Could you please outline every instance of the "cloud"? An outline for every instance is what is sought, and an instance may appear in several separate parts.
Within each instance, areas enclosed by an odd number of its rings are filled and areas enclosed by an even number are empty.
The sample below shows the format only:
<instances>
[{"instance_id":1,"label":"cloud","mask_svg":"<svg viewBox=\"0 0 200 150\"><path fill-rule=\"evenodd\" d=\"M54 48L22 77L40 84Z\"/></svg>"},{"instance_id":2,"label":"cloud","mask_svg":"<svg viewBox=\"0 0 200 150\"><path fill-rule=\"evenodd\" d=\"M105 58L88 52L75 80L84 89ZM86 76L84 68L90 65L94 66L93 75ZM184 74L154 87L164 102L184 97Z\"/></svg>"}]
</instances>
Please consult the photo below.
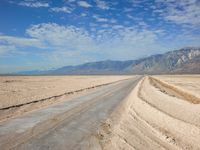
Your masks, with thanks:
<instances>
[{"instance_id":1,"label":"cloud","mask_svg":"<svg viewBox=\"0 0 200 150\"><path fill-rule=\"evenodd\" d=\"M130 12L134 10L133 8L124 8L124 12Z\"/></svg>"},{"instance_id":2,"label":"cloud","mask_svg":"<svg viewBox=\"0 0 200 150\"><path fill-rule=\"evenodd\" d=\"M124 28L124 26L122 25L114 25L113 24L112 29L117 29Z\"/></svg>"},{"instance_id":3,"label":"cloud","mask_svg":"<svg viewBox=\"0 0 200 150\"><path fill-rule=\"evenodd\" d=\"M117 20L112 18L108 21L110 21L110 23L117 23Z\"/></svg>"},{"instance_id":4,"label":"cloud","mask_svg":"<svg viewBox=\"0 0 200 150\"><path fill-rule=\"evenodd\" d=\"M53 55L59 57L63 56L68 57L82 57L81 54L85 56L90 55L93 53L105 56L105 57L109 56L110 58L123 59L121 58L127 59L133 57L136 53L140 53L137 55L142 55L142 53L151 50L156 47L160 49L159 45L157 42L157 35L159 33L154 33L154 31L150 31L146 29L140 30L140 31L134 27L130 27L128 28L121 25L114 25L111 29L101 30L97 31L97 35L95 37L93 34L89 33L84 29L79 28L72 26L61 26L57 24L52 24L43 24L35 25L31 27L26 31L29 36L33 38L37 39L43 43L48 43L49 47L54 49ZM141 53L133 50L140 49ZM130 53L128 56L124 52Z\"/></svg>"},{"instance_id":5,"label":"cloud","mask_svg":"<svg viewBox=\"0 0 200 150\"><path fill-rule=\"evenodd\" d=\"M92 39L89 35L88 32L82 29L74 27L75 26L61 26L57 24L53 23L44 23L42 24L34 25L27 29L26 32L29 36L38 40L47 45L49 45L49 47L53 47L58 50L60 49L73 50L71 51L78 50L87 50L87 45L91 45L93 44L93 40Z\"/></svg>"},{"instance_id":6,"label":"cloud","mask_svg":"<svg viewBox=\"0 0 200 150\"><path fill-rule=\"evenodd\" d=\"M130 19L134 19L135 18L131 15L129 14L125 15Z\"/></svg>"},{"instance_id":7,"label":"cloud","mask_svg":"<svg viewBox=\"0 0 200 150\"><path fill-rule=\"evenodd\" d=\"M106 28L110 27L110 24L105 24L101 25L101 27Z\"/></svg>"},{"instance_id":8,"label":"cloud","mask_svg":"<svg viewBox=\"0 0 200 150\"><path fill-rule=\"evenodd\" d=\"M72 11L72 9L68 7L64 6L65 7L54 7L50 9L50 10L54 12L58 12L71 13Z\"/></svg>"},{"instance_id":9,"label":"cloud","mask_svg":"<svg viewBox=\"0 0 200 150\"><path fill-rule=\"evenodd\" d=\"M200 23L200 2L197 0L183 0L179 1L173 0L166 0L168 1L162 0L156 0L160 7L163 7L163 4L165 9L163 10L159 9L154 11L160 12L162 16L163 16L165 20L173 22L180 25L187 24L194 26L199 27Z\"/></svg>"},{"instance_id":10,"label":"cloud","mask_svg":"<svg viewBox=\"0 0 200 150\"><path fill-rule=\"evenodd\" d=\"M18 5L28 7L36 8L45 7L49 7L49 4L45 2L33 1L32 1L27 0L23 1L19 3L18 4Z\"/></svg>"},{"instance_id":11,"label":"cloud","mask_svg":"<svg viewBox=\"0 0 200 150\"><path fill-rule=\"evenodd\" d=\"M107 18L103 18L96 15L93 15L93 18L96 19L97 22L107 22L109 20Z\"/></svg>"},{"instance_id":12,"label":"cloud","mask_svg":"<svg viewBox=\"0 0 200 150\"><path fill-rule=\"evenodd\" d=\"M195 46L199 47L200 45L199 46L200 37L198 31L197 33L193 33L189 30L185 29L183 30L182 31L182 32L178 34L175 31L175 35L173 34L169 34L163 33L167 35L165 35L165 40L164 44L165 44L167 48L169 45L175 49L179 49L179 48L191 46ZM162 32L161 30L161 34L163 34Z\"/></svg>"},{"instance_id":13,"label":"cloud","mask_svg":"<svg viewBox=\"0 0 200 150\"><path fill-rule=\"evenodd\" d=\"M121 25L116 25L112 26L112 28L104 30L98 30L96 34L89 33L84 29L78 28L74 26L64 26L53 23L43 23L41 24L33 25L26 30L27 38L7 36L1 35L0 38L0 42L4 42L4 45L11 46L15 46L16 48L23 47L29 49L28 47L34 47L42 50L43 49L49 50L49 53L53 52L59 54L64 54L83 53L87 54L93 52L97 53L102 52L102 55L108 51L110 51L109 47L115 47L116 51L118 50L123 52L123 50L129 46L129 50L131 49L140 43L144 45L148 42L154 40L156 35L151 32L143 31L140 32L133 28L127 28ZM102 51L102 48L108 40L109 42L108 46L104 49L107 51ZM127 46L124 48L118 45L125 45ZM104 24L103 27L108 27L108 24Z\"/></svg>"},{"instance_id":14,"label":"cloud","mask_svg":"<svg viewBox=\"0 0 200 150\"><path fill-rule=\"evenodd\" d=\"M24 38L20 37L10 36L0 35L1 50L1 54L11 52L7 49L15 48L14 47L19 51L21 51L21 49L26 49L28 52L28 49L32 48L36 48L42 50L48 50L52 51L52 50L57 52L60 51L73 51L71 52L78 51L86 51L94 49L95 44L92 38L88 33L88 32L82 29L74 27L75 26L61 26L57 24L53 23L44 23L42 24L32 25L31 27L26 30L26 35L29 37Z\"/></svg>"},{"instance_id":15,"label":"cloud","mask_svg":"<svg viewBox=\"0 0 200 150\"><path fill-rule=\"evenodd\" d=\"M40 62L45 64L47 68L52 66L57 67L67 65L72 65L84 63L86 61L93 61L109 59L124 60L131 59L135 59L139 57L143 57L152 54L159 53L167 49L168 50L173 47L178 47L177 43L185 45L188 41L192 44L198 43L199 39L198 35L195 37L190 34L186 32L184 34L174 35L168 38L169 39L165 38L163 42L161 37L165 34L165 30L151 30L147 28L140 28L140 26L127 27L123 25L119 24L114 24L110 28L108 23L103 23L100 28L95 28L100 24L91 24L91 28L90 32L83 28L72 26L59 25L55 23L43 23L39 24L33 25L26 29L26 37L19 37L0 35L0 55L2 56L8 54L14 54L18 52L18 56L20 56L21 49L27 52L27 54L36 56L43 58L39 61L44 61L49 63ZM179 41L183 43L177 42Z\"/></svg>"},{"instance_id":16,"label":"cloud","mask_svg":"<svg viewBox=\"0 0 200 150\"><path fill-rule=\"evenodd\" d=\"M95 0L97 7L101 9L106 10L110 9L108 4L104 1L100 0Z\"/></svg>"},{"instance_id":17,"label":"cloud","mask_svg":"<svg viewBox=\"0 0 200 150\"><path fill-rule=\"evenodd\" d=\"M0 43L3 43L5 45L15 45L19 47L25 47L29 46L29 47L31 46L39 48L43 48L44 47L42 43L37 39L33 38L25 38L10 36L0 35Z\"/></svg>"},{"instance_id":18,"label":"cloud","mask_svg":"<svg viewBox=\"0 0 200 150\"><path fill-rule=\"evenodd\" d=\"M93 6L88 3L89 2L83 1L79 1L77 2L79 6L86 8L92 7Z\"/></svg>"},{"instance_id":19,"label":"cloud","mask_svg":"<svg viewBox=\"0 0 200 150\"><path fill-rule=\"evenodd\" d=\"M21 58L29 58L34 57L37 59L37 63L39 60L41 63L40 67L45 66L48 68L62 66L66 64L74 64L81 63L86 60L91 60L95 57L90 57L95 51L97 46L95 42L93 37L86 30L72 26L64 26L53 23L43 23L41 24L33 25L26 30L26 38L11 36L6 36L0 35L0 57L6 56L21 60ZM32 61L27 59L27 63ZM33 64L32 68L36 68ZM26 66L25 62L23 65ZM27 69L30 68L28 65ZM40 69L42 68L37 68ZM34 64L34 60L33 63Z\"/></svg>"},{"instance_id":20,"label":"cloud","mask_svg":"<svg viewBox=\"0 0 200 150\"><path fill-rule=\"evenodd\" d=\"M77 0L66 0L66 1L72 3L70 2L75 2Z\"/></svg>"},{"instance_id":21,"label":"cloud","mask_svg":"<svg viewBox=\"0 0 200 150\"><path fill-rule=\"evenodd\" d=\"M111 28L112 29L102 30L99 32L102 34L98 34L98 41L100 41L99 48L102 52L102 49L104 54L104 59L113 59L120 60L135 59L139 57L144 57L146 54L151 55L149 54L154 54L156 52L161 52L166 47L162 47L157 35L154 31L148 30L147 29L139 30L137 28L133 27L127 27L120 25L116 25Z\"/></svg>"}]
</instances>

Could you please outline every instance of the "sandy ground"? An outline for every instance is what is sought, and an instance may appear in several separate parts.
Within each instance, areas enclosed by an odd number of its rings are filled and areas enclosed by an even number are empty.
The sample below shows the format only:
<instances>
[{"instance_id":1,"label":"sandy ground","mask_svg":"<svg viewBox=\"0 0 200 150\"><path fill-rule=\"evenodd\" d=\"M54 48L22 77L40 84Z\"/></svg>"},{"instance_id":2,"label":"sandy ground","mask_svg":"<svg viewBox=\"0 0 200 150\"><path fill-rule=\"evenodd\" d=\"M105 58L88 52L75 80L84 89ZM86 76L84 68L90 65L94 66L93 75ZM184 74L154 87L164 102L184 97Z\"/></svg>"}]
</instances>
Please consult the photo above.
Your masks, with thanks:
<instances>
[{"instance_id":1,"label":"sandy ground","mask_svg":"<svg viewBox=\"0 0 200 150\"><path fill-rule=\"evenodd\" d=\"M161 80L178 88L181 90L186 91L184 92L189 92L194 95L198 97L200 97L200 75L173 75L169 76L171 75L166 76L166 75L164 76L154 76L157 78Z\"/></svg>"},{"instance_id":2,"label":"sandy ground","mask_svg":"<svg viewBox=\"0 0 200 150\"><path fill-rule=\"evenodd\" d=\"M67 101L90 92L96 88L117 82L123 80L124 80L138 76L8 76L0 77L0 122L9 120L25 114L30 112L45 108L62 102Z\"/></svg>"},{"instance_id":3,"label":"sandy ground","mask_svg":"<svg viewBox=\"0 0 200 150\"><path fill-rule=\"evenodd\" d=\"M86 88L109 83L116 81L126 79L131 77L129 76L33 76L9 76L5 77L0 77L0 108L3 108L15 105L17 105L42 99L48 98L54 96L61 95L61 94Z\"/></svg>"},{"instance_id":4,"label":"sandy ground","mask_svg":"<svg viewBox=\"0 0 200 150\"><path fill-rule=\"evenodd\" d=\"M32 150L42 150L46 149L51 150L71 150L84 149L88 150L91 144L96 147L92 150L97 149L98 144L94 142L96 141L89 142L88 138L97 130L101 123L105 121L110 114L116 108L133 89L141 78L131 78L131 79L118 82L97 88L88 93L78 97L35 111L26 114L5 122L0 122L0 144L1 150L7 149Z\"/></svg>"},{"instance_id":5,"label":"sandy ground","mask_svg":"<svg viewBox=\"0 0 200 150\"><path fill-rule=\"evenodd\" d=\"M119 150L148 150L199 150L200 148L200 82L200 75L174 75L172 76L149 76L143 78L129 95L117 105L110 115L92 135L88 137L88 141L91 145L90 149L97 149L108 150L112 149ZM112 78L115 81L130 77L120 77L115 76L115 80L111 77L96 77L100 83L112 82L108 78ZM92 80L85 77L78 77L80 78L88 81L87 82ZM63 83L60 83L63 89ZM92 83L98 83L94 81L94 79ZM78 83L86 83L82 81ZM41 77L37 77L41 80ZM70 77L73 78L78 78L76 77ZM104 78L104 80L100 79Z\"/></svg>"},{"instance_id":6,"label":"sandy ground","mask_svg":"<svg viewBox=\"0 0 200 150\"><path fill-rule=\"evenodd\" d=\"M155 86L155 84L152 84L152 78L145 77L137 86L124 102L115 110L111 116L102 126L99 130L97 136L99 136L100 142L102 149L108 150L111 149L123 149L130 150L134 149L145 150L168 149L173 150L177 149L192 150L200 150L200 105L184 99L184 95L180 99L178 92L178 98L175 91L173 95L166 90L164 90L159 86ZM179 77L161 77L155 76L162 82L163 79L166 84L166 82L172 84L168 87L170 87L174 85L178 87L182 90L186 90L187 88L187 93L192 94L198 95L199 87L195 85L199 85L199 77L196 76L184 77L182 79ZM154 83L158 81L155 79ZM193 84L194 86L190 86Z\"/></svg>"}]
</instances>

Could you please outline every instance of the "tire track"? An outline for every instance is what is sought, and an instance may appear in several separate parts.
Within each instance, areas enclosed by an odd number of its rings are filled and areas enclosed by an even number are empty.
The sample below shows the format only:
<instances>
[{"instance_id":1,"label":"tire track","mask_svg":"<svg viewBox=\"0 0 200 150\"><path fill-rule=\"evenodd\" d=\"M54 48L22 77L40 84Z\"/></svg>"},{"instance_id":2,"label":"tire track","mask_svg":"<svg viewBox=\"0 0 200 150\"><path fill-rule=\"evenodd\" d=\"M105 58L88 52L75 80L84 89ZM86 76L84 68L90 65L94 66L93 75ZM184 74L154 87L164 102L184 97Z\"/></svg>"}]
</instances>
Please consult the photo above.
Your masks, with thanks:
<instances>
[{"instance_id":1,"label":"tire track","mask_svg":"<svg viewBox=\"0 0 200 150\"><path fill-rule=\"evenodd\" d=\"M138 92L138 96L142 101L146 103L152 107L165 114L171 117L172 118L177 119L175 120L181 121L185 123L196 127L200 129L200 125L192 123L186 120L184 120L180 118L174 116L166 111L164 111L164 110L159 108L155 105L151 103L147 100L145 99L141 93L142 88L142 84L145 84L143 83L145 79L143 79L140 87Z\"/></svg>"},{"instance_id":2,"label":"tire track","mask_svg":"<svg viewBox=\"0 0 200 150\"><path fill-rule=\"evenodd\" d=\"M77 124L77 128L72 130L74 132L82 133L78 138L75 144L76 145L70 144L70 140L66 140L64 144L69 141L68 149L72 149L76 146L79 147L79 145L83 139L88 138L88 133L86 132L87 128L83 125L82 118L87 119L86 123L87 122L93 122L94 119L96 123L97 122L108 115L109 112L113 110L118 103L122 101L133 88L138 79L130 79L126 81L122 81L119 83L100 88L95 91L88 94L83 97L77 98L74 100L68 101L64 103L47 108L45 110L41 110L28 115L29 116L23 116L19 119L15 119L9 123L2 124L0 130L0 145L1 149L27 149L26 146L28 146L36 141L32 148L37 145L41 137L44 141L49 137L46 135L52 135L57 134L58 130L63 130L63 128L68 127L67 131L67 136L71 137L68 132L71 131L71 124L74 122L80 122ZM26 121L25 125L21 127L19 125ZM97 116L91 112L93 111L97 114L98 118L93 118ZM29 126L29 123L34 123L34 126ZM43 143L42 141L41 146L42 148ZM36 122L39 120L41 122ZM41 113L41 117L39 116ZM41 120L40 118L44 118ZM74 128L74 124L72 127ZM51 137L49 140L51 141ZM93 127L93 125L90 126Z\"/></svg>"},{"instance_id":3,"label":"tire track","mask_svg":"<svg viewBox=\"0 0 200 150\"><path fill-rule=\"evenodd\" d=\"M92 100L85 102L82 103L77 106L76 106L61 114L59 114L45 121L38 124L29 130L28 130L22 134L17 136L17 134L15 139L11 139L9 140L3 144L1 144L2 149L4 147L10 149L11 149L24 143L25 143L30 140L34 137L46 132L47 131L49 132L54 129L65 120L67 119L69 120L79 114L78 113L78 112L81 113L88 110L88 108L93 106L96 102L105 97L111 95L113 91L109 92L109 91L103 95L100 96L100 97L92 99ZM121 88L122 87L118 87L114 89L117 90Z\"/></svg>"},{"instance_id":4,"label":"tire track","mask_svg":"<svg viewBox=\"0 0 200 150\"><path fill-rule=\"evenodd\" d=\"M136 149L162 149L169 150L173 149L179 150L186 149L184 150L192 149L196 150L196 149L200 148L200 144L198 144L198 139L200 139L198 132L200 133L199 125L196 125L190 122L191 121L184 120L169 113L156 105L152 104L150 100L149 102L147 98L151 98L151 95L146 95L145 99L142 95L146 93L141 91L145 89L144 84L150 84L143 81L150 80L146 77L141 80L133 91L133 92L121 106L117 108L111 118L107 120L107 125L102 126L100 130L101 140L101 144L103 149L107 150L114 146L118 149L124 149L129 148L128 145ZM148 91L148 85L146 88ZM117 143L115 146L113 143ZM127 144L127 146L123 144Z\"/></svg>"},{"instance_id":5,"label":"tire track","mask_svg":"<svg viewBox=\"0 0 200 150\"><path fill-rule=\"evenodd\" d=\"M173 122L172 120L176 121L178 123L179 121L181 125L182 123L182 126L187 126L188 130L190 126L190 128L195 128L193 129L198 130L197 133L194 133L197 136L200 129L199 125L196 125L192 123L182 119L178 118L167 112L162 109L159 108L151 103L146 99L145 99L141 93L141 90L143 90L144 78L139 88L138 94L138 98L149 106L158 111L162 114L166 115L171 118L172 123ZM174 139L173 137L175 136L166 129L161 129L163 130L158 129L160 128L159 126L151 125L151 123L147 121L147 123L153 127L154 126L155 126L154 129L155 129L159 132L166 137L166 142L176 141L176 144L182 149L194 149L193 145L185 139L181 137L180 136L177 142L177 139L178 135L177 135L174 133L176 135ZM190 134L188 136L191 134L192 135L193 133L189 133L189 131L189 130L186 132ZM147 78L145 79L147 80L149 79ZM183 132L179 134L181 135ZM169 122L168 122L169 124L171 123ZM179 130L178 128L177 131ZM169 134L164 134L167 133ZM142 113L141 111L140 113ZM163 118L165 118L164 116ZM135 111L136 113L136 110ZM173 138L170 138L171 137Z\"/></svg>"}]
</instances>

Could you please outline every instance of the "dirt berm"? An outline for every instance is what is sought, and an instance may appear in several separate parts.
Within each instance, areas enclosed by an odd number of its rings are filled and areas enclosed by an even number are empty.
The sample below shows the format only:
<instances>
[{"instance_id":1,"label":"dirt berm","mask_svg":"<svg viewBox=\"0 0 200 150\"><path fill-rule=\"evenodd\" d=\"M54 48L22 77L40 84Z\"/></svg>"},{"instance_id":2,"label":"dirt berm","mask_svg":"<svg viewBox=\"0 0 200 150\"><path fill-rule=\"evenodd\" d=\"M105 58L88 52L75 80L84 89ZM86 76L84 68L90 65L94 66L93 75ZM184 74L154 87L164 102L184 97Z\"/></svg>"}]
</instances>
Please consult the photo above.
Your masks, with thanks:
<instances>
[{"instance_id":1,"label":"dirt berm","mask_svg":"<svg viewBox=\"0 0 200 150\"><path fill-rule=\"evenodd\" d=\"M125 100L121 102L121 103L111 115L101 126L96 135L92 136L90 139L90 149L99 149L108 150L112 149L119 150L123 149L130 150L134 149L143 150L158 150L167 149L174 150L178 149L191 150L200 150L200 105L187 100L188 97L172 95L162 90L162 84L154 79L154 84L150 83L152 82L149 77L145 77L144 79L140 81L136 87ZM154 85L158 85L159 83L159 87ZM170 90L173 91L173 88Z\"/></svg>"}]
</instances>

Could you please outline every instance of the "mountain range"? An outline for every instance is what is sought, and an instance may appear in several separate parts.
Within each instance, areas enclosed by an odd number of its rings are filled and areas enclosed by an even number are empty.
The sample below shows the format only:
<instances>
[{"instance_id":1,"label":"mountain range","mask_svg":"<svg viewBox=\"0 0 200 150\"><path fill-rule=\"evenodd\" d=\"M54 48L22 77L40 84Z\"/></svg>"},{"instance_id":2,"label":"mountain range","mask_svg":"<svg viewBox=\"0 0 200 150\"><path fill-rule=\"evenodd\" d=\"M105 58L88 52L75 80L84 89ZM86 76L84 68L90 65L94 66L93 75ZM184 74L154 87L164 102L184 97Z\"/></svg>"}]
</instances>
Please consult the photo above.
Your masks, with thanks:
<instances>
[{"instance_id":1,"label":"mountain range","mask_svg":"<svg viewBox=\"0 0 200 150\"><path fill-rule=\"evenodd\" d=\"M119 61L106 60L106 61L91 62L80 65L74 66L67 66L56 69L45 71L26 71L18 73L19 74L30 75L87 75L110 74L181 74L185 73L190 74L200 73L200 48L190 47L186 47L188 48L183 48L179 50L170 51L166 53L162 54L153 55L148 57L135 60Z\"/></svg>"}]
</instances>

